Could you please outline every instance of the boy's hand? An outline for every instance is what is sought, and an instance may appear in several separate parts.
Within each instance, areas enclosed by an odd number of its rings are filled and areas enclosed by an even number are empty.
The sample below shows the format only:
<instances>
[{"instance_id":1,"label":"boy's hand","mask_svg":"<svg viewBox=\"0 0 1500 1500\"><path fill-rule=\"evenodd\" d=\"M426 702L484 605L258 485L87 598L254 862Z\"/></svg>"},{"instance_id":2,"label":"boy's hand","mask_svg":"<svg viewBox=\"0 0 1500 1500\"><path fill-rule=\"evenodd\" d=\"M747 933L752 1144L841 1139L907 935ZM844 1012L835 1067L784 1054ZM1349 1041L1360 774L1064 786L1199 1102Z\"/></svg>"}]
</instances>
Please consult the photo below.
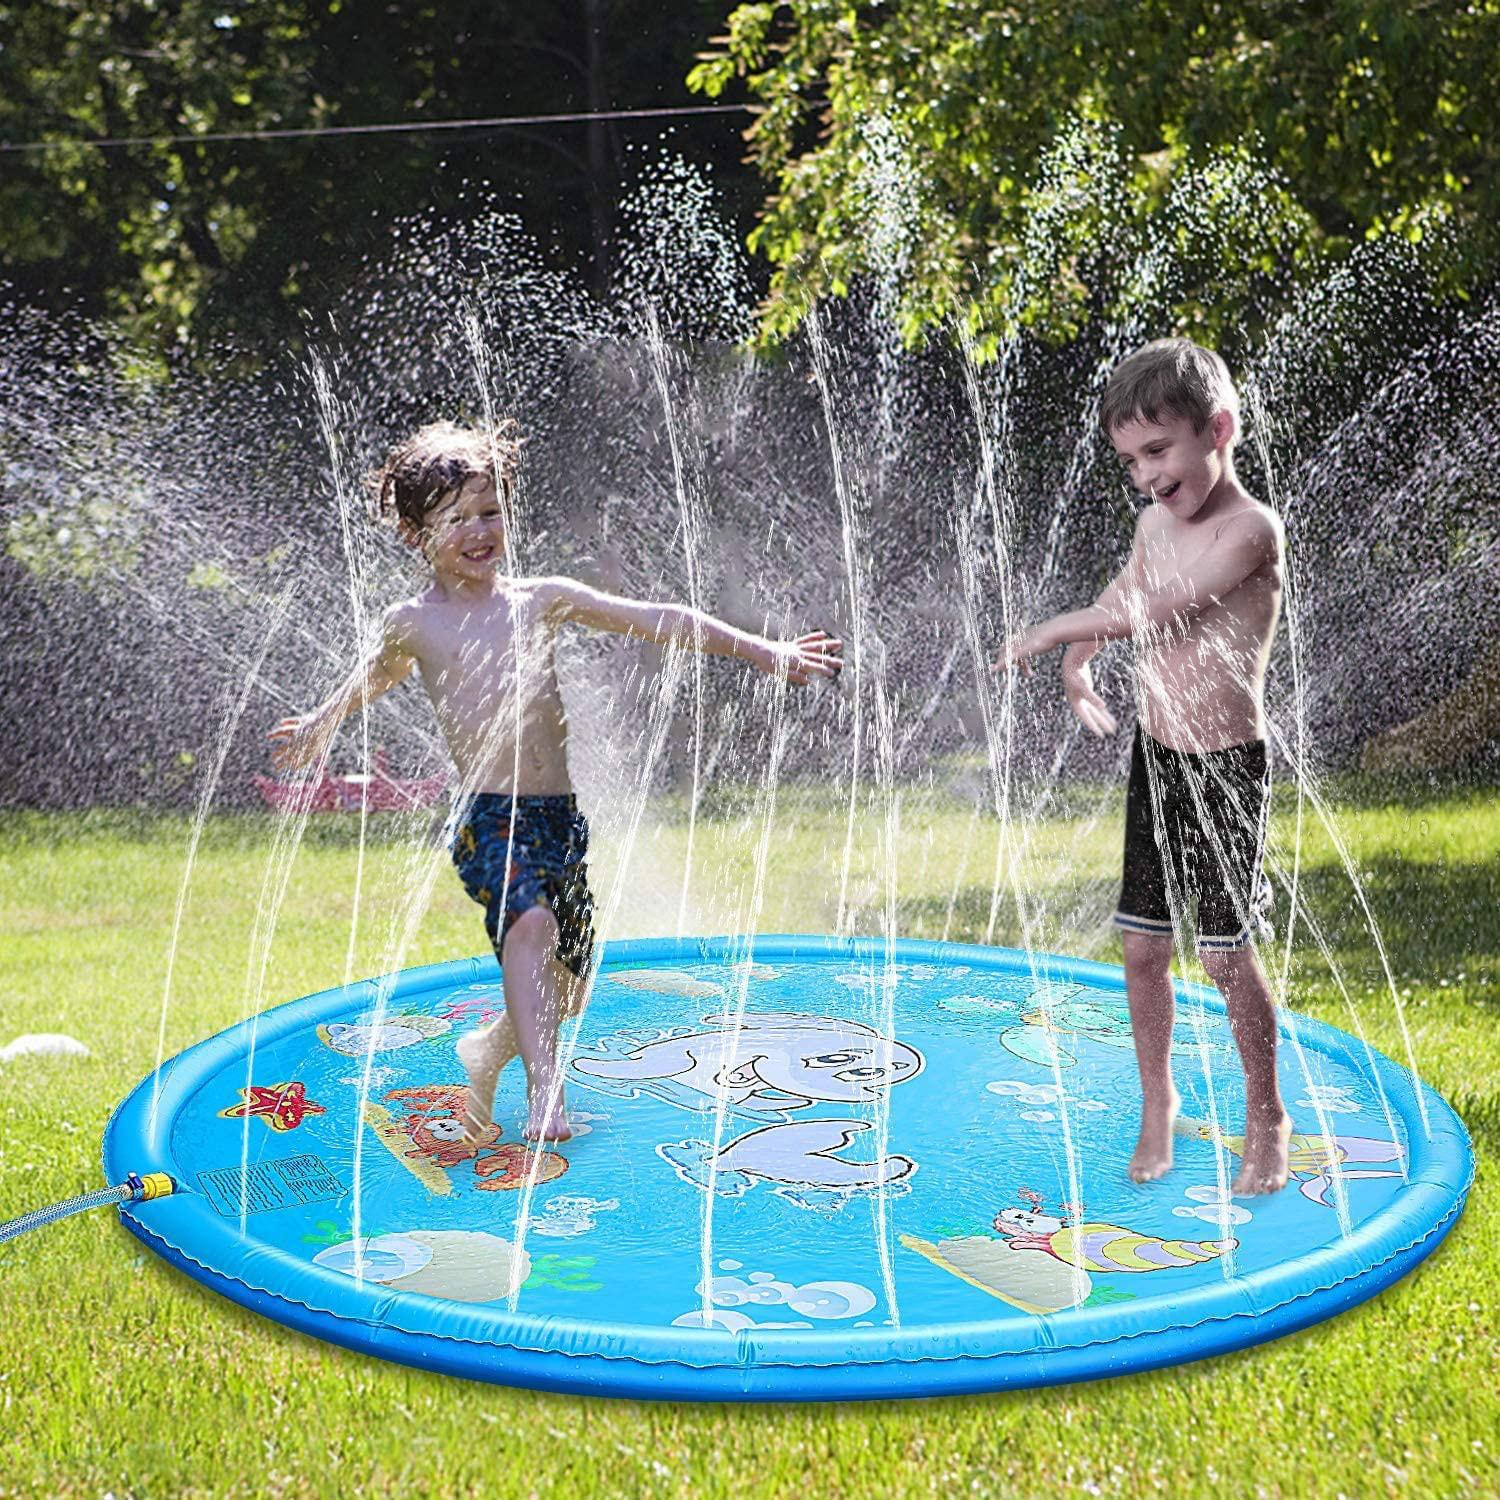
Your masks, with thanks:
<instances>
[{"instance_id":1,"label":"boy's hand","mask_svg":"<svg viewBox=\"0 0 1500 1500\"><path fill-rule=\"evenodd\" d=\"M324 757L340 721L335 717L314 711L284 719L269 731L268 739L278 743L270 756L275 770L300 769Z\"/></svg>"},{"instance_id":2,"label":"boy's hand","mask_svg":"<svg viewBox=\"0 0 1500 1500\"><path fill-rule=\"evenodd\" d=\"M1024 676L1029 677L1033 674L1029 658L1050 652L1057 644L1046 637L1044 626L1036 626L1011 636L1007 642L1000 658L991 671L1009 671L1019 666Z\"/></svg>"},{"instance_id":3,"label":"boy's hand","mask_svg":"<svg viewBox=\"0 0 1500 1500\"><path fill-rule=\"evenodd\" d=\"M790 683L804 685L813 677L836 678L842 670L842 641L821 631L814 631L792 641L774 641L769 643L768 660L759 664L770 675L784 672Z\"/></svg>"},{"instance_id":4,"label":"boy's hand","mask_svg":"<svg viewBox=\"0 0 1500 1500\"><path fill-rule=\"evenodd\" d=\"M1063 680L1065 694L1074 711L1085 726L1098 737L1115 733L1117 726L1116 721L1103 701L1094 690L1089 662L1095 652L1091 645L1076 642L1063 655Z\"/></svg>"}]
</instances>

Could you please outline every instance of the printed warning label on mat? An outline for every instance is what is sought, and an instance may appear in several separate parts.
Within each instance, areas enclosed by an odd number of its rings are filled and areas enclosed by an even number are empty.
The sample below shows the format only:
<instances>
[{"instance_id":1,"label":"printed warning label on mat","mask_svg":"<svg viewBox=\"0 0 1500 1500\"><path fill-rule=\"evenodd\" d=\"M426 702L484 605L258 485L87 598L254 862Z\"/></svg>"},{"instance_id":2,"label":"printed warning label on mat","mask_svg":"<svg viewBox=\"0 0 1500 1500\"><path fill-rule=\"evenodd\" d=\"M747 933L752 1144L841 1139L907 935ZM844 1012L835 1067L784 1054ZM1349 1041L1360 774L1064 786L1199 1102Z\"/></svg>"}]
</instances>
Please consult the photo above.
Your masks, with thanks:
<instances>
[{"instance_id":1,"label":"printed warning label on mat","mask_svg":"<svg viewBox=\"0 0 1500 1500\"><path fill-rule=\"evenodd\" d=\"M345 1187L319 1158L309 1153L252 1164L245 1168L237 1166L197 1174L200 1186L221 1215L237 1217L244 1213L255 1213L331 1200L345 1195Z\"/></svg>"}]
</instances>

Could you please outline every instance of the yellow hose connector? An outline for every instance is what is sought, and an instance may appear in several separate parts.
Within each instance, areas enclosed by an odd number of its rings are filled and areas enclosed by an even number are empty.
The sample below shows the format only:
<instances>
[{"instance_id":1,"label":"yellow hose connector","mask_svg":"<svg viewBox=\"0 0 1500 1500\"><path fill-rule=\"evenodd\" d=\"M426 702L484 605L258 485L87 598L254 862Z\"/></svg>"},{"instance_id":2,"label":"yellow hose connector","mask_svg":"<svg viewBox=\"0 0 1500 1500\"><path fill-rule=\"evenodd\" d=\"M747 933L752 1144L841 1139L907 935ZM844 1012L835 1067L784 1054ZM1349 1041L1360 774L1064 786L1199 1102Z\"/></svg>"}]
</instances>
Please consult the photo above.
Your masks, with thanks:
<instances>
[{"instance_id":1,"label":"yellow hose connector","mask_svg":"<svg viewBox=\"0 0 1500 1500\"><path fill-rule=\"evenodd\" d=\"M175 1191L175 1185L171 1176L165 1173L158 1172L146 1174L140 1178L141 1188L140 1201L148 1201L170 1195Z\"/></svg>"}]
</instances>

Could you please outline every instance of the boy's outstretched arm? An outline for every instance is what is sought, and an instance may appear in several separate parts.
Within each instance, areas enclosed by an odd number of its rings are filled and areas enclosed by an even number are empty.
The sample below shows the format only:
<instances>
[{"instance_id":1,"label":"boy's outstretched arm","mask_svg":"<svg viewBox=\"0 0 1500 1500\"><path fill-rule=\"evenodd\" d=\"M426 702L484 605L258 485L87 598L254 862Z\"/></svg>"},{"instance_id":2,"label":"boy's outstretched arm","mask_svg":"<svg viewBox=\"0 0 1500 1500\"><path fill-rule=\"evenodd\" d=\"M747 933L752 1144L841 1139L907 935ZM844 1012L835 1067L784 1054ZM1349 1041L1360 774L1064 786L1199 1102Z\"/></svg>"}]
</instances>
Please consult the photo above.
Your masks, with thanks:
<instances>
[{"instance_id":1,"label":"boy's outstretched arm","mask_svg":"<svg viewBox=\"0 0 1500 1500\"><path fill-rule=\"evenodd\" d=\"M842 642L819 630L792 640L775 640L743 631L702 611L675 604L615 596L566 578L546 581L551 594L544 607L552 619L597 629L745 660L771 676L783 672L791 683L804 684L814 677L836 678L842 666Z\"/></svg>"},{"instance_id":2,"label":"boy's outstretched arm","mask_svg":"<svg viewBox=\"0 0 1500 1500\"><path fill-rule=\"evenodd\" d=\"M1118 724L1107 705L1094 689L1090 662L1105 643L1101 638L1070 642L1063 656L1062 673L1065 696L1078 718L1097 737L1115 733ZM1098 596L1093 606L1095 610L1113 611L1128 594L1139 591L1141 550L1138 535L1127 563ZM995 670L1019 664L1024 675L1031 676L1029 653L1012 655L1012 648L1026 641L1034 632L1028 631L1013 636Z\"/></svg>"},{"instance_id":3,"label":"boy's outstretched arm","mask_svg":"<svg viewBox=\"0 0 1500 1500\"><path fill-rule=\"evenodd\" d=\"M1115 732L1118 724L1107 705L1094 688L1090 663L1101 647L1100 641L1072 642L1063 655L1062 672L1065 695L1078 718L1098 738Z\"/></svg>"},{"instance_id":4,"label":"boy's outstretched arm","mask_svg":"<svg viewBox=\"0 0 1500 1500\"><path fill-rule=\"evenodd\" d=\"M1072 641L1063 654L1062 671L1064 693L1077 717L1097 737L1114 734L1118 723L1094 687L1090 663L1105 643L1101 640ZM1126 565L1106 587L1095 601L1095 609L1113 610L1130 591L1139 591L1141 549L1135 542ZM1029 662L1022 662L1022 671L1030 675Z\"/></svg>"},{"instance_id":5,"label":"boy's outstretched arm","mask_svg":"<svg viewBox=\"0 0 1500 1500\"><path fill-rule=\"evenodd\" d=\"M1184 569L1156 582L1150 579L1133 554L1131 562L1094 606L1058 615L1009 639L996 670L1025 665L1028 659L1070 642L1099 644L1185 623L1234 589L1261 566L1279 558L1280 538L1276 522L1262 511L1246 511L1227 520L1219 541Z\"/></svg>"},{"instance_id":6,"label":"boy's outstretched arm","mask_svg":"<svg viewBox=\"0 0 1500 1500\"><path fill-rule=\"evenodd\" d=\"M323 704L305 714L284 718L268 732L268 738L276 743L271 758L275 769L298 769L323 759L342 720L355 709L374 700L409 675L416 661L401 645L401 618L399 605L387 613L381 639Z\"/></svg>"}]
</instances>

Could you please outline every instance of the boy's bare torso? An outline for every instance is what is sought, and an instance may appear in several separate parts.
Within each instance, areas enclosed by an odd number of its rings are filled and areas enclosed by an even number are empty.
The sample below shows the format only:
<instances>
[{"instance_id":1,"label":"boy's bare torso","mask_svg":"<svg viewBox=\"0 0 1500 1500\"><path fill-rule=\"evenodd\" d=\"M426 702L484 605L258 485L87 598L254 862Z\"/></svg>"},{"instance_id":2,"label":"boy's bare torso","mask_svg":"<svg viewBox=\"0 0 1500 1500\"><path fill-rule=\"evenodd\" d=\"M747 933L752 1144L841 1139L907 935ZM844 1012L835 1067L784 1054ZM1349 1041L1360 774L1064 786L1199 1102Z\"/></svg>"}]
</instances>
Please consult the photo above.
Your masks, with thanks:
<instances>
[{"instance_id":1,"label":"boy's bare torso","mask_svg":"<svg viewBox=\"0 0 1500 1500\"><path fill-rule=\"evenodd\" d=\"M1154 504L1142 515L1137 538L1144 583L1153 590L1174 575L1190 575L1222 538L1226 526L1247 512L1259 513L1274 529L1278 539L1275 556L1189 619L1136 637L1136 674L1141 728L1160 744L1186 751L1215 751L1266 737L1263 700L1265 674L1280 608L1283 584L1280 526L1271 510L1246 496L1209 518L1183 522Z\"/></svg>"},{"instance_id":2,"label":"boy's bare torso","mask_svg":"<svg viewBox=\"0 0 1500 1500\"><path fill-rule=\"evenodd\" d=\"M555 667L556 622L549 613L550 594L542 580L511 580L482 597L456 597L437 587L395 608L388 621L387 636L397 651L415 662L466 791L529 795L556 795L573 791L566 758L568 725Z\"/></svg>"}]
</instances>

